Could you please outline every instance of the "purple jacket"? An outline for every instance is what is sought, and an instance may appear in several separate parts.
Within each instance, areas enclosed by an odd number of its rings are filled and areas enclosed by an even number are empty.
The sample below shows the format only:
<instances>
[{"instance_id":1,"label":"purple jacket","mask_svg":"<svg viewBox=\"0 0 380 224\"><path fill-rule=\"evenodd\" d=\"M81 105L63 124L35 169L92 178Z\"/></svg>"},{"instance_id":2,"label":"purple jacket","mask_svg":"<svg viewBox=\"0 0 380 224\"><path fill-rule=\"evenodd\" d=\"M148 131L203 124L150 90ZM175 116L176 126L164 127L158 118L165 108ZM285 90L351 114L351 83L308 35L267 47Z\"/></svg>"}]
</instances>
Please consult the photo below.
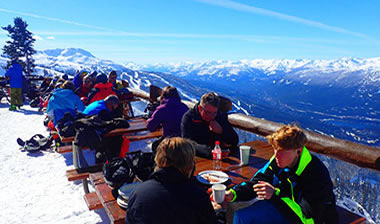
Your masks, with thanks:
<instances>
[{"instance_id":1,"label":"purple jacket","mask_svg":"<svg viewBox=\"0 0 380 224\"><path fill-rule=\"evenodd\" d=\"M161 102L161 105L157 107L152 116L147 122L147 126L148 130L153 131L157 130L162 124L163 130L163 137L168 137L181 136L181 131L180 127L183 114L188 110L188 107L177 98L172 97L165 99Z\"/></svg>"}]
</instances>

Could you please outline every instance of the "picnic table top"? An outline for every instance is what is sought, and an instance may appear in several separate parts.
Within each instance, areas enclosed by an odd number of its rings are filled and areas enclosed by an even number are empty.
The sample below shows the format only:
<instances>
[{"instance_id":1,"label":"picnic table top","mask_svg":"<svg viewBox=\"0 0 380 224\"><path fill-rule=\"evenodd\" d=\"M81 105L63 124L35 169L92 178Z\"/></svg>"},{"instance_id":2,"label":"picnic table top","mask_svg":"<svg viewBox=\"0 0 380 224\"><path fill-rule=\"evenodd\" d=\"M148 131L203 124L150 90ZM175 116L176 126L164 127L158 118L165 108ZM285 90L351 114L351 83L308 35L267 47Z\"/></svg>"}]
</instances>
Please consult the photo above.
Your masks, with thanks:
<instances>
[{"instance_id":1,"label":"picnic table top","mask_svg":"<svg viewBox=\"0 0 380 224\"><path fill-rule=\"evenodd\" d=\"M123 128L115 129L109 132L104 136L108 137L113 136L118 136L129 133L134 133L147 130L146 124L146 120L145 119L141 117L136 117L138 118L135 118L128 120L128 122L130 126L129 128ZM69 142L73 142L75 137L74 136L68 137L66 137L60 136L62 142L65 143Z\"/></svg>"}]
</instances>

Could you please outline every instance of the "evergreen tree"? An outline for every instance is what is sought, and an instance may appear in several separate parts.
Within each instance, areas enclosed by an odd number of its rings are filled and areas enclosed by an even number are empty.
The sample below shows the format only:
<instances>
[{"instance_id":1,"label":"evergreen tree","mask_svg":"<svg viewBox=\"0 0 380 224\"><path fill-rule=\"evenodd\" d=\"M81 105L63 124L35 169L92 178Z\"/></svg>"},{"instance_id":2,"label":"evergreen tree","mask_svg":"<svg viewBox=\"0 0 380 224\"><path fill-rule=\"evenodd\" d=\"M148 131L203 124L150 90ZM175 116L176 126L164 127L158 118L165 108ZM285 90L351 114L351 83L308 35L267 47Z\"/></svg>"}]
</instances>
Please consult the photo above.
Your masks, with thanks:
<instances>
[{"instance_id":1,"label":"evergreen tree","mask_svg":"<svg viewBox=\"0 0 380 224\"><path fill-rule=\"evenodd\" d=\"M33 47L35 40L32 36L32 34L28 29L27 31L28 24L19 17L15 17L14 20L14 26L9 25L1 28L9 32L8 36L12 39L7 41L3 48L2 47L3 52L2 56L3 56L8 58L12 60L7 62L6 70L10 67L11 61L15 60L23 67L24 72L30 75L34 70L35 64L32 55L36 53Z\"/></svg>"}]
</instances>

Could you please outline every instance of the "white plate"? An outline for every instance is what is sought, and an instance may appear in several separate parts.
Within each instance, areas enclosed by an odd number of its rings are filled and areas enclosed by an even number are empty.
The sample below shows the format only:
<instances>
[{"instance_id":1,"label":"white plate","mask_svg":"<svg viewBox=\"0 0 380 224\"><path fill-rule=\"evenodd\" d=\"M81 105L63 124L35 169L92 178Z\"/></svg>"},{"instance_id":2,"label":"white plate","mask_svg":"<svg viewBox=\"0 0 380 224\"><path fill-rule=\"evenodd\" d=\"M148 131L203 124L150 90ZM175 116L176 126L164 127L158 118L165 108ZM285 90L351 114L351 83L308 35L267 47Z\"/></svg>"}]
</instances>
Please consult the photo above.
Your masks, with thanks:
<instances>
[{"instance_id":1,"label":"white plate","mask_svg":"<svg viewBox=\"0 0 380 224\"><path fill-rule=\"evenodd\" d=\"M223 183L227 181L228 181L229 177L227 174L221 171L211 170L207 170L199 173L196 178L197 178L198 181L204 184L216 184ZM205 178L202 176L207 175L207 174L217 181L213 181L211 182L209 181Z\"/></svg>"}]
</instances>

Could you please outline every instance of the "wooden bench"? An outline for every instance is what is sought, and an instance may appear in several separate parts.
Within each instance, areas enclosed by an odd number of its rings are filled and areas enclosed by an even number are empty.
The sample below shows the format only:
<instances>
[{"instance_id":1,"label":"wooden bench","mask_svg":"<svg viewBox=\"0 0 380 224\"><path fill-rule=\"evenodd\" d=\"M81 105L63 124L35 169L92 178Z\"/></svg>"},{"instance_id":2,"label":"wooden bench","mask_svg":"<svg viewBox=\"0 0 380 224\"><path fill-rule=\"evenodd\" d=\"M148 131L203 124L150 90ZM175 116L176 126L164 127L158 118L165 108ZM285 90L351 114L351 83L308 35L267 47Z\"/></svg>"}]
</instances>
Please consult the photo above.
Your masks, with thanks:
<instances>
[{"instance_id":1,"label":"wooden bench","mask_svg":"<svg viewBox=\"0 0 380 224\"><path fill-rule=\"evenodd\" d=\"M140 134L141 133L137 133L134 135L124 135L123 137L127 139L131 142L139 141L148 139L157 138L161 137L163 133L162 134L162 130L161 129L153 132L149 132ZM61 154L64 153L72 152L72 146L70 145L66 145L68 146L62 146L58 148L57 152ZM82 150L90 149L88 147L83 147Z\"/></svg>"},{"instance_id":2,"label":"wooden bench","mask_svg":"<svg viewBox=\"0 0 380 224\"><path fill-rule=\"evenodd\" d=\"M72 145L65 145L67 146L62 146L58 147L57 152L61 154L65 153L72 152ZM82 150L90 149L88 147L83 147Z\"/></svg>"},{"instance_id":3,"label":"wooden bench","mask_svg":"<svg viewBox=\"0 0 380 224\"><path fill-rule=\"evenodd\" d=\"M99 207L98 201L100 203L106 212L109 218L111 223L115 223L116 224L120 223L124 223L125 218L126 214L126 211L121 208L120 207L117 203L115 198L112 193L112 189L105 183L104 178L102 172L95 172L97 173L92 173L89 178L91 182L95 187L95 192L89 193L93 198L90 204L87 204L88 207L91 208ZM96 197L92 194L96 193Z\"/></svg>"},{"instance_id":4,"label":"wooden bench","mask_svg":"<svg viewBox=\"0 0 380 224\"><path fill-rule=\"evenodd\" d=\"M88 205L89 210L94 210L98 209L103 208L103 206L96 192L92 192L84 195L84 199L86 203L87 207Z\"/></svg>"},{"instance_id":5,"label":"wooden bench","mask_svg":"<svg viewBox=\"0 0 380 224\"><path fill-rule=\"evenodd\" d=\"M102 170L103 165L101 164L96 164L96 165L88 167L88 168L75 169L71 169L66 171L66 175L69 181L81 180L86 179L88 178L90 173L98 172Z\"/></svg>"}]
</instances>

